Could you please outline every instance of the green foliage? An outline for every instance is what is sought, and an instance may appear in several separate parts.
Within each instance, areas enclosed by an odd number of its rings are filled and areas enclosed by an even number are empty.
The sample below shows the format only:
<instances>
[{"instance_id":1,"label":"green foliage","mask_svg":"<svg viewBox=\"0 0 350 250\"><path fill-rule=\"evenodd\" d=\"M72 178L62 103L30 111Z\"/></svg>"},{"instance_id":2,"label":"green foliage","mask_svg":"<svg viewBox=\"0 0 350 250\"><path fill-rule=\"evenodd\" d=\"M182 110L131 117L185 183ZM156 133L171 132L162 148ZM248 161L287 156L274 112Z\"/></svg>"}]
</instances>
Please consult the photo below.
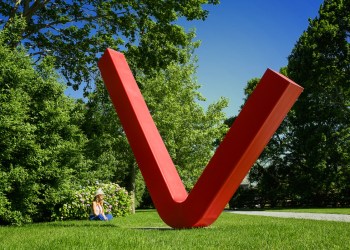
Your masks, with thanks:
<instances>
[{"instance_id":1,"label":"green foliage","mask_svg":"<svg viewBox=\"0 0 350 250\"><path fill-rule=\"evenodd\" d=\"M13 47L17 46L20 41L38 61L50 54L55 57L55 66L66 79L69 85L73 85L75 89L82 83L89 83L94 77L98 55L103 52L109 47L126 52L134 71L138 70L147 73L159 68L164 68L172 62L183 62L187 60L186 55L181 49L190 44L195 32L186 32L183 27L175 24L179 18L190 20L204 20L209 12L202 7L206 4L219 4L218 0L165 1L151 0L153 1L101 0L91 1L83 0L64 1L60 0L44 1L25 1L1 1L0 6L0 27L8 30L7 44ZM13 25L20 18L23 25Z\"/></svg>"},{"instance_id":2,"label":"green foliage","mask_svg":"<svg viewBox=\"0 0 350 250\"><path fill-rule=\"evenodd\" d=\"M290 189L298 196L305 201L321 205L341 203L349 205L350 197L349 189L350 177L350 142L349 138L350 122L350 67L350 20L349 16L350 10L350 0L344 0L330 1L326 0L320 9L318 18L312 20L306 32L302 35L289 58L287 70L289 77L304 86L305 90L295 107L294 115L291 120L293 128L292 153L287 159L295 164L291 165L289 173L291 181Z\"/></svg>"},{"instance_id":3,"label":"green foliage","mask_svg":"<svg viewBox=\"0 0 350 250\"><path fill-rule=\"evenodd\" d=\"M87 219L91 213L92 209L91 206L97 189L101 187L105 194L104 200L105 202L104 208L105 214L111 213L114 217L118 217L125 216L130 213L131 205L131 197L125 189L114 183L102 184L97 183L94 185L84 187L72 189L67 193L67 197L64 204L59 208L58 213L52 216L54 220Z\"/></svg>"},{"instance_id":4,"label":"green foliage","mask_svg":"<svg viewBox=\"0 0 350 250\"><path fill-rule=\"evenodd\" d=\"M249 80L246 87L245 87L244 91L245 97L246 95L245 102L248 98L253 92L258 83L259 83L260 79L261 78L254 78L250 80Z\"/></svg>"},{"instance_id":5,"label":"green foliage","mask_svg":"<svg viewBox=\"0 0 350 250\"><path fill-rule=\"evenodd\" d=\"M194 77L195 71L194 63L184 64L185 65L174 64L170 65L166 70L161 70L153 77L137 78L142 86L142 91L149 109L165 144L170 154L187 189L190 191L215 150L215 141L223 135L227 130L227 126L223 123L225 116L223 110L227 105L227 100L222 98L218 102L211 104L206 112L204 110L198 102L205 100L198 91L199 85Z\"/></svg>"},{"instance_id":6,"label":"green foliage","mask_svg":"<svg viewBox=\"0 0 350 250\"><path fill-rule=\"evenodd\" d=\"M16 47L21 41L23 39L22 37L22 33L26 30L27 26L25 19L24 19L19 16L15 15L7 24L5 29L3 29L3 42L8 45L12 47Z\"/></svg>"},{"instance_id":7,"label":"green foliage","mask_svg":"<svg viewBox=\"0 0 350 250\"><path fill-rule=\"evenodd\" d=\"M82 128L88 139L85 149L86 158L91 162L91 174L98 180L104 182L111 182L118 180L118 184L127 188L128 191L134 191L131 182L135 162L134 157L126 138L118 117L112 104L109 98L108 92L106 90L101 79L97 79L95 91L89 95L84 114L84 121L82 125Z\"/></svg>"},{"instance_id":8,"label":"green foliage","mask_svg":"<svg viewBox=\"0 0 350 250\"><path fill-rule=\"evenodd\" d=\"M76 113L76 105L73 100L66 97L63 92L63 86L57 81L57 77L50 65L52 60L48 58L35 70L29 58L24 51L12 50L0 44L0 172L0 196L2 200L0 216L0 224L20 224L35 221L42 221L49 220L57 204L61 202L61 196L72 185L81 181L82 172L86 171L87 167L84 160L83 151L86 139L77 125L79 117ZM4 41L4 33L0 34L0 40Z\"/></svg>"},{"instance_id":9,"label":"green foliage","mask_svg":"<svg viewBox=\"0 0 350 250\"><path fill-rule=\"evenodd\" d=\"M0 151L0 197L2 201L0 207L0 224L21 224L36 221L48 221L62 216L66 218L80 218L86 214L73 210L81 207L75 207L67 211L63 210L62 205L75 198L72 193L78 189L75 187L100 179L108 179L108 166L95 167L111 160L103 154L104 147L95 145L97 153L102 152L100 157L95 163L84 155L94 152L90 146L81 128L84 117L84 105L80 102L75 102L64 95L64 86L57 81L57 76L53 70L54 58L48 56L35 70L30 60L23 51L14 51L5 46L0 46ZM130 199L127 193L116 184L102 185L106 193L111 195L112 213L116 216L124 215L130 208ZM86 188L86 192L94 187ZM84 197L87 201L89 197Z\"/></svg>"},{"instance_id":10,"label":"green foliage","mask_svg":"<svg viewBox=\"0 0 350 250\"><path fill-rule=\"evenodd\" d=\"M282 69L283 73L300 85L304 87L304 91L270 142L258 161L250 172L250 179L257 184L257 193L255 198L259 199L262 204L279 205L287 204L291 206L350 206L350 200L350 143L349 137L350 125L350 20L350 0L344 0L330 1L326 0L320 9L318 17L310 21L308 29L303 33L289 57L288 67ZM253 87L254 79L247 86L246 95Z\"/></svg>"}]
</instances>

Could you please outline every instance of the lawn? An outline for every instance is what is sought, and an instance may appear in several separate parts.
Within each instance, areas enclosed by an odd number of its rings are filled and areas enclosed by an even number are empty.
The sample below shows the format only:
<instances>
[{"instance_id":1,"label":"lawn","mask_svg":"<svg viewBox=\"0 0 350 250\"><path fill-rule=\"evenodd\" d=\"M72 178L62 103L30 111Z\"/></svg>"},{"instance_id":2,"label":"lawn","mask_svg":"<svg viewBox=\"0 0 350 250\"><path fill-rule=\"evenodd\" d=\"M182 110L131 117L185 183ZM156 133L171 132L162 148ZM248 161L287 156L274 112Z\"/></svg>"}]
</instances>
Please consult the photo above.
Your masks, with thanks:
<instances>
[{"instance_id":1,"label":"lawn","mask_svg":"<svg viewBox=\"0 0 350 250\"><path fill-rule=\"evenodd\" d=\"M214 224L207 228L176 230L167 227L160 219L155 211L137 211L135 215L131 215L123 218L117 218L110 222L73 221L34 224L21 227L0 227L0 249L350 249L350 223L342 222L319 221L296 219L277 218L232 214L224 212Z\"/></svg>"},{"instance_id":2,"label":"lawn","mask_svg":"<svg viewBox=\"0 0 350 250\"><path fill-rule=\"evenodd\" d=\"M268 211L274 211L289 212L293 212L310 213L317 213L336 214L343 214L350 215L350 208L295 208L293 209L285 208L283 209L277 209L265 210Z\"/></svg>"}]
</instances>

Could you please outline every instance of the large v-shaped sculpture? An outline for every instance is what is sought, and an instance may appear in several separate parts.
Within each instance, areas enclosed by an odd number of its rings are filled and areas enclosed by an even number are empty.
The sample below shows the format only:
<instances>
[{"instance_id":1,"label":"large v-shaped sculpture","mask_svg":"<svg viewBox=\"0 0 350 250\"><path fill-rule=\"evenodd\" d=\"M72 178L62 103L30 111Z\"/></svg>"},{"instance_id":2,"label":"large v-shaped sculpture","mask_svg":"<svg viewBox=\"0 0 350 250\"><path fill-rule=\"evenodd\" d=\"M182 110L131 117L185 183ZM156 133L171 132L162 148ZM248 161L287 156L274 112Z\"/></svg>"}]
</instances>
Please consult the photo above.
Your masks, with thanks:
<instances>
[{"instance_id":1,"label":"large v-shaped sculpture","mask_svg":"<svg viewBox=\"0 0 350 250\"><path fill-rule=\"evenodd\" d=\"M108 48L98 63L104 81L122 124L157 211L165 223L174 228L207 227L217 219L253 164L257 159L272 136L302 91L301 87L282 75L271 70L266 71L259 84L251 95L237 118L200 177L190 194L187 193L157 129L123 54Z\"/></svg>"}]
</instances>

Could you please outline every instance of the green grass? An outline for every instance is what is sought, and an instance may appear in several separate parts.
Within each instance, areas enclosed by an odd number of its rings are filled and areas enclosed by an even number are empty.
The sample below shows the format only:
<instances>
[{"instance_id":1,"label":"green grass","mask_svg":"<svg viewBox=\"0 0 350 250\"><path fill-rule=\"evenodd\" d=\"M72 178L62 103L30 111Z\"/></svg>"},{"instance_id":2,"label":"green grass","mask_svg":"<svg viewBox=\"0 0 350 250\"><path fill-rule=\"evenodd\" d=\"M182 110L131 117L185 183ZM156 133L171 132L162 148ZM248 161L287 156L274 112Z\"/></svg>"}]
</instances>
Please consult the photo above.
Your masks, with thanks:
<instances>
[{"instance_id":1,"label":"green grass","mask_svg":"<svg viewBox=\"0 0 350 250\"><path fill-rule=\"evenodd\" d=\"M336 214L343 214L350 215L350 208L296 208L292 209L286 208L282 208L284 209L278 209L264 210L267 211L275 211L288 212L292 212L309 213L317 213Z\"/></svg>"},{"instance_id":2,"label":"green grass","mask_svg":"<svg viewBox=\"0 0 350 250\"><path fill-rule=\"evenodd\" d=\"M286 212L305 213L313 213L332 214L339 214L350 215L350 208L266 208L262 209L258 208L253 208L255 209L238 209L238 211L259 211L278 212Z\"/></svg>"},{"instance_id":3,"label":"green grass","mask_svg":"<svg viewBox=\"0 0 350 250\"><path fill-rule=\"evenodd\" d=\"M295 219L264 217L223 213L213 225L207 228L179 230L175 230L167 227L154 211L139 211L134 215L123 218L116 218L110 222L73 221L34 224L21 227L0 227L0 249L221 249L350 249L349 241L350 237L350 223L342 222L319 221Z\"/></svg>"}]
</instances>

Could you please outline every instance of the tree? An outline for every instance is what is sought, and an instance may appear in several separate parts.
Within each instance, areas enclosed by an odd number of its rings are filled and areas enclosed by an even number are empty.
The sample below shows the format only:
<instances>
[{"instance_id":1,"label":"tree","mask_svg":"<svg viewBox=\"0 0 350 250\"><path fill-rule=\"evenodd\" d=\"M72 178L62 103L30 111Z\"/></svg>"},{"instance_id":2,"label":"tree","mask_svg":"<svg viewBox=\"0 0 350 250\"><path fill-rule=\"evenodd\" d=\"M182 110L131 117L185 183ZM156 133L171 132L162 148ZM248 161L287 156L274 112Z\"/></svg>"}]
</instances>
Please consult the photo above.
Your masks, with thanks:
<instances>
[{"instance_id":1,"label":"tree","mask_svg":"<svg viewBox=\"0 0 350 250\"><path fill-rule=\"evenodd\" d=\"M272 137L262 153L251 169L248 176L249 181L253 184L249 190L241 189L237 192L231 201L232 206L238 206L234 203L243 203L237 205L248 205L246 206L259 205L263 206L266 204L273 206L280 204L289 197L289 194L283 176L284 171L287 167L284 160L286 156L290 151L289 146L290 142L290 138L289 134L290 130L290 117L295 111L291 110ZM246 101L253 92L260 80L260 78L253 78L248 81L244 90L245 96L244 101ZM236 117L232 117L225 122L230 126L231 126ZM286 75L286 68L281 68L280 73Z\"/></svg>"},{"instance_id":2,"label":"tree","mask_svg":"<svg viewBox=\"0 0 350 250\"><path fill-rule=\"evenodd\" d=\"M158 74L150 78L137 78L141 84L143 94L153 118L177 169L187 189L190 191L215 150L215 143L217 138L222 138L228 127L223 123L225 116L223 110L228 104L226 99L222 98L215 103L211 104L205 113L199 102L205 100L198 91L199 86L195 78L195 70L194 61L186 64L171 64L167 69L159 71Z\"/></svg>"},{"instance_id":3,"label":"tree","mask_svg":"<svg viewBox=\"0 0 350 250\"><path fill-rule=\"evenodd\" d=\"M95 90L89 94L86 106L84 122L82 128L88 139L85 152L86 156L92 162L92 175L96 179L93 181L110 181L117 182L119 185L127 187L128 191L134 191L129 180L135 161L129 145L126 138L123 130L112 103L109 98L109 95L101 79L95 80L96 86Z\"/></svg>"},{"instance_id":4,"label":"tree","mask_svg":"<svg viewBox=\"0 0 350 250\"><path fill-rule=\"evenodd\" d=\"M172 61L183 62L187 60L186 54L180 49L190 44L194 34L193 32L186 33L183 27L175 23L180 17L189 20L203 20L208 16L208 11L203 9L203 4L219 4L218 0L203 1L199 0L182 1L156 0L134 1L99 0L95 1L79 0L65 1L61 0L7 1L0 2L0 25L10 31L6 40L10 46L15 47L21 43L27 48L33 57L39 61L48 54L56 57L55 66L67 80L68 85L72 85L76 89L83 82L88 84L96 72L96 62L99 55L108 47L125 52L134 71L138 70L148 74L157 68L165 68ZM22 20L22 26L15 25L18 19Z\"/></svg>"},{"instance_id":5,"label":"tree","mask_svg":"<svg viewBox=\"0 0 350 250\"><path fill-rule=\"evenodd\" d=\"M66 190L79 183L89 168L84 159L83 151L86 138L77 125L81 122L81 112L75 102L64 95L64 87L57 80L51 66L53 62L48 57L35 69L24 51L16 51L2 45L4 38L0 32L0 181L0 224L21 224L26 222L50 220L53 213L64 197Z\"/></svg>"},{"instance_id":6,"label":"tree","mask_svg":"<svg viewBox=\"0 0 350 250\"><path fill-rule=\"evenodd\" d=\"M350 197L349 188L350 176L350 86L350 0L338 0L332 1L326 0L320 9L318 17L311 21L308 28L300 38L290 56L287 69L288 76L306 88L295 107L295 115L291 121L293 128L292 152L287 160L292 162L289 178L290 188L305 202L309 202L313 205L325 205L345 202L349 205Z\"/></svg>"},{"instance_id":7,"label":"tree","mask_svg":"<svg viewBox=\"0 0 350 250\"><path fill-rule=\"evenodd\" d=\"M308 29L303 33L289 57L288 67L282 69L283 73L305 88L299 99L269 143L261 156L250 172L250 180L257 183L256 189L257 195L263 204L280 205L288 204L296 206L301 205L317 206L334 205L348 205L350 200L349 186L350 180L350 139L350 66L350 1L330 1L326 0L320 9L318 17L310 21ZM256 79L248 83L246 94L250 94L254 87Z\"/></svg>"}]
</instances>

